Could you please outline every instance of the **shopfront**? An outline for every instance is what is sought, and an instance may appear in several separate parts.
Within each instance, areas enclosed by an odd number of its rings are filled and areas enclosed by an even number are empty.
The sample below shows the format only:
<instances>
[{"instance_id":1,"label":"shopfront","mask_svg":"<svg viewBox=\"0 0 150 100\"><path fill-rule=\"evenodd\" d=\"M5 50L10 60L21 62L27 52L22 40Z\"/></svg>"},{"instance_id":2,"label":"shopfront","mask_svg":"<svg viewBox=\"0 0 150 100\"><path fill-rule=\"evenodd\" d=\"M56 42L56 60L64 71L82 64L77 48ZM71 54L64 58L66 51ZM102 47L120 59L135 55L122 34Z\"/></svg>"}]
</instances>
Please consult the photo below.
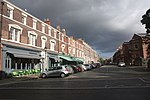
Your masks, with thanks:
<instances>
[{"instance_id":1,"label":"shopfront","mask_svg":"<svg viewBox=\"0 0 150 100\"><path fill-rule=\"evenodd\" d=\"M41 56L41 51L39 50L30 49L19 47L17 47L9 45L4 45L3 48L2 52L3 56L2 61L3 59L3 70L8 73L9 73L13 70L26 70L30 69L28 70L35 69L41 69L42 65L42 60L43 58Z\"/></svg>"}]
</instances>

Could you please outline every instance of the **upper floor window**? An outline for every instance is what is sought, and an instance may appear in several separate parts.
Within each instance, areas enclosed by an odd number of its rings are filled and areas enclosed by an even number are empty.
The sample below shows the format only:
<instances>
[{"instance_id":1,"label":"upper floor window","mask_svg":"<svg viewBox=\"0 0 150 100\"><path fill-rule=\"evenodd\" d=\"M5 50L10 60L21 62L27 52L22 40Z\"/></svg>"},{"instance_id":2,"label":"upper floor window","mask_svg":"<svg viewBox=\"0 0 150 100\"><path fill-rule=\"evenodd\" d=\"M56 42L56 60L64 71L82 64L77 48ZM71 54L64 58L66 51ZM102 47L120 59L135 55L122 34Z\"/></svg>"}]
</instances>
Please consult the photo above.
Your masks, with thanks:
<instances>
[{"instance_id":1,"label":"upper floor window","mask_svg":"<svg viewBox=\"0 0 150 100\"><path fill-rule=\"evenodd\" d=\"M69 47L68 50L69 54L71 54L71 49L73 48Z\"/></svg>"},{"instance_id":2,"label":"upper floor window","mask_svg":"<svg viewBox=\"0 0 150 100\"><path fill-rule=\"evenodd\" d=\"M135 48L136 49L138 49L138 45L136 43Z\"/></svg>"},{"instance_id":3,"label":"upper floor window","mask_svg":"<svg viewBox=\"0 0 150 100\"><path fill-rule=\"evenodd\" d=\"M68 44L70 44L70 38L68 38Z\"/></svg>"},{"instance_id":4,"label":"upper floor window","mask_svg":"<svg viewBox=\"0 0 150 100\"><path fill-rule=\"evenodd\" d=\"M46 47L46 43L47 39L46 36L42 36L41 39L41 43L42 41L41 46L43 49Z\"/></svg>"},{"instance_id":5,"label":"upper floor window","mask_svg":"<svg viewBox=\"0 0 150 100\"><path fill-rule=\"evenodd\" d=\"M26 25L26 23L27 15L23 13L22 14L22 20L21 20L24 25Z\"/></svg>"},{"instance_id":6,"label":"upper floor window","mask_svg":"<svg viewBox=\"0 0 150 100\"><path fill-rule=\"evenodd\" d=\"M33 31L29 31L28 33L29 43L30 45L35 46L36 44L37 34Z\"/></svg>"},{"instance_id":7,"label":"upper floor window","mask_svg":"<svg viewBox=\"0 0 150 100\"><path fill-rule=\"evenodd\" d=\"M62 33L62 42L64 42L64 35Z\"/></svg>"},{"instance_id":8,"label":"upper floor window","mask_svg":"<svg viewBox=\"0 0 150 100\"><path fill-rule=\"evenodd\" d=\"M50 49L51 51L55 51L55 49L56 41L54 40L50 40Z\"/></svg>"},{"instance_id":9,"label":"upper floor window","mask_svg":"<svg viewBox=\"0 0 150 100\"><path fill-rule=\"evenodd\" d=\"M45 24L42 24L42 32L45 33Z\"/></svg>"},{"instance_id":10,"label":"upper floor window","mask_svg":"<svg viewBox=\"0 0 150 100\"><path fill-rule=\"evenodd\" d=\"M54 38L56 38L57 31L55 29L54 32Z\"/></svg>"},{"instance_id":11,"label":"upper floor window","mask_svg":"<svg viewBox=\"0 0 150 100\"><path fill-rule=\"evenodd\" d=\"M20 42L20 35L22 32L22 28L19 26L15 24L9 24L9 39L17 42Z\"/></svg>"},{"instance_id":12,"label":"upper floor window","mask_svg":"<svg viewBox=\"0 0 150 100\"><path fill-rule=\"evenodd\" d=\"M12 19L13 19L13 12L14 8L11 6L7 4L7 16Z\"/></svg>"},{"instance_id":13,"label":"upper floor window","mask_svg":"<svg viewBox=\"0 0 150 100\"><path fill-rule=\"evenodd\" d=\"M49 36L51 36L51 31L52 31L50 27L48 29Z\"/></svg>"},{"instance_id":14,"label":"upper floor window","mask_svg":"<svg viewBox=\"0 0 150 100\"><path fill-rule=\"evenodd\" d=\"M63 44L61 45L62 51L63 53L65 50L65 45Z\"/></svg>"},{"instance_id":15,"label":"upper floor window","mask_svg":"<svg viewBox=\"0 0 150 100\"><path fill-rule=\"evenodd\" d=\"M36 29L37 20L33 19L33 29Z\"/></svg>"}]
</instances>

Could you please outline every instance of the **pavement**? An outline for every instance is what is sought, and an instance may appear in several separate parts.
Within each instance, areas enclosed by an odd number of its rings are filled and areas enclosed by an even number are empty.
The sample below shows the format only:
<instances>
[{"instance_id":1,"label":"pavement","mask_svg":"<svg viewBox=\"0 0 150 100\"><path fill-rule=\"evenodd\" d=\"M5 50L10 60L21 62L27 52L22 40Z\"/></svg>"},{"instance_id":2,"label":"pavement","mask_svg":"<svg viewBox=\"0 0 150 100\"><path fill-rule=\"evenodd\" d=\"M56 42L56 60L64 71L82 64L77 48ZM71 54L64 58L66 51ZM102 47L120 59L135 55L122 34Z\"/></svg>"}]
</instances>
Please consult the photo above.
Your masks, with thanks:
<instances>
[{"instance_id":1,"label":"pavement","mask_svg":"<svg viewBox=\"0 0 150 100\"><path fill-rule=\"evenodd\" d=\"M14 82L19 81L25 81L37 79L39 78L39 74L32 74L34 75L29 75L19 76L8 78L0 80L0 85L6 83Z\"/></svg>"}]
</instances>

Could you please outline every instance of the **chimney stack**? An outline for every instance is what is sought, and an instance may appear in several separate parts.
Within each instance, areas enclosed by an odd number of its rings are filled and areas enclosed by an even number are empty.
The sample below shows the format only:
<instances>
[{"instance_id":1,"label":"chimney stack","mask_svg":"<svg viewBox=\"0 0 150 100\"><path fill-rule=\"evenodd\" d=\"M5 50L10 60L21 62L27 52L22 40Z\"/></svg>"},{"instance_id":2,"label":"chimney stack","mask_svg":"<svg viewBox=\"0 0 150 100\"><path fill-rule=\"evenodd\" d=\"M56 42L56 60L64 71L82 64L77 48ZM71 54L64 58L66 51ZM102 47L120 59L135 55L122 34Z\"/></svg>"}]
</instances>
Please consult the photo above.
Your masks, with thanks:
<instances>
[{"instance_id":1,"label":"chimney stack","mask_svg":"<svg viewBox=\"0 0 150 100\"><path fill-rule=\"evenodd\" d=\"M43 20L45 21L44 22L49 25L51 25L50 20L51 19L47 18Z\"/></svg>"}]
</instances>

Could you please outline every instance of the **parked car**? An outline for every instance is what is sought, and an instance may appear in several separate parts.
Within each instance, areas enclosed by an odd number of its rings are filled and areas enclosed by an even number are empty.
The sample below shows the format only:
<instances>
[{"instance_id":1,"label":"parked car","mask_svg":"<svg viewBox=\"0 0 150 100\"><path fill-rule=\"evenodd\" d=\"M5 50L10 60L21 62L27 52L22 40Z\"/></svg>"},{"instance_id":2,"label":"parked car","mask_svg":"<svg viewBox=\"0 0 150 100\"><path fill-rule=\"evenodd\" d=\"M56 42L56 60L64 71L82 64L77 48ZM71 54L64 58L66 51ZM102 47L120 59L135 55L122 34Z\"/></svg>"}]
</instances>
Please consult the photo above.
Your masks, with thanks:
<instances>
[{"instance_id":1,"label":"parked car","mask_svg":"<svg viewBox=\"0 0 150 100\"><path fill-rule=\"evenodd\" d=\"M93 68L95 68L97 67L93 64L91 64L89 65Z\"/></svg>"},{"instance_id":2,"label":"parked car","mask_svg":"<svg viewBox=\"0 0 150 100\"><path fill-rule=\"evenodd\" d=\"M65 66L68 70L69 74L73 74L74 72L73 68L69 65L62 65Z\"/></svg>"},{"instance_id":3,"label":"parked car","mask_svg":"<svg viewBox=\"0 0 150 100\"><path fill-rule=\"evenodd\" d=\"M79 72L79 68L78 67L74 65L70 65L74 72L75 73Z\"/></svg>"},{"instance_id":4,"label":"parked car","mask_svg":"<svg viewBox=\"0 0 150 100\"><path fill-rule=\"evenodd\" d=\"M101 67L101 63L95 63L93 64L97 67Z\"/></svg>"},{"instance_id":5,"label":"parked car","mask_svg":"<svg viewBox=\"0 0 150 100\"><path fill-rule=\"evenodd\" d=\"M125 67L126 66L124 62L119 62L118 65L120 67Z\"/></svg>"},{"instance_id":6,"label":"parked car","mask_svg":"<svg viewBox=\"0 0 150 100\"><path fill-rule=\"evenodd\" d=\"M90 64L84 64L84 66L85 66L87 70L91 70L92 68Z\"/></svg>"},{"instance_id":7,"label":"parked car","mask_svg":"<svg viewBox=\"0 0 150 100\"><path fill-rule=\"evenodd\" d=\"M58 76L62 78L67 77L65 76L69 76L69 73L70 75L68 68L67 70L67 66L58 66L56 67L52 67L50 68L46 71L41 72L40 77L44 78L48 77L52 76L50 77L54 76Z\"/></svg>"}]
</instances>

